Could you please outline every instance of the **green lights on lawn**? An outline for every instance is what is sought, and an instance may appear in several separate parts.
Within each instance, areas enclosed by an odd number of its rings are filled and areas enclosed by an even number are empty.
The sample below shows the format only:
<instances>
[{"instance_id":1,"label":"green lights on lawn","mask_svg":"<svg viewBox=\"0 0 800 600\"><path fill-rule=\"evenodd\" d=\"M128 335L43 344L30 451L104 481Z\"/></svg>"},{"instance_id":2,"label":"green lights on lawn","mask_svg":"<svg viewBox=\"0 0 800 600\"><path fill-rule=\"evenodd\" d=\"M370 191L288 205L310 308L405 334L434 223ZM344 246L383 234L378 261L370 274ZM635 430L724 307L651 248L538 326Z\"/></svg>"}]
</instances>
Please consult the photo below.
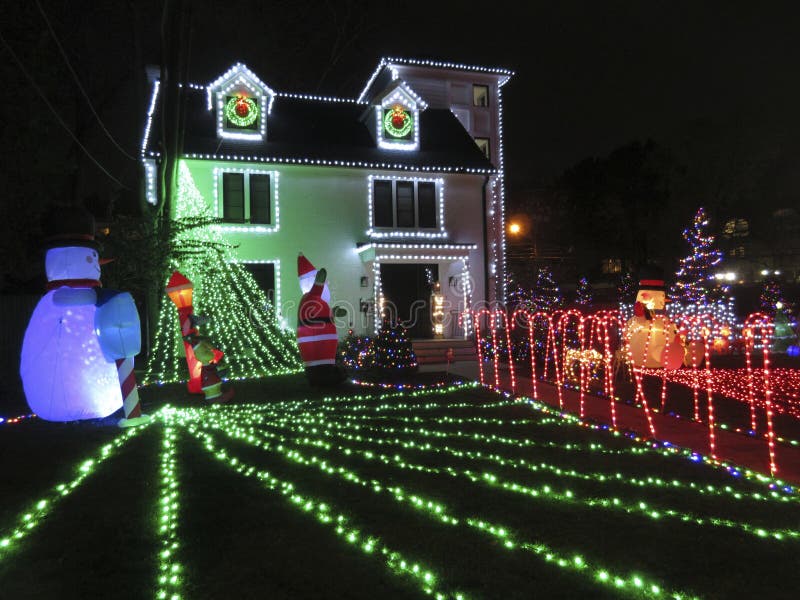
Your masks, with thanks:
<instances>
[{"instance_id":1,"label":"green lights on lawn","mask_svg":"<svg viewBox=\"0 0 800 600\"><path fill-rule=\"evenodd\" d=\"M177 433L174 427L167 425L164 429L160 466L160 489L158 531L160 542L158 583L156 595L157 600L180 600L181 580L182 567L176 556L179 546L177 531L177 519L179 508L179 502L178 483L176 473L176 457Z\"/></svg>"},{"instance_id":2,"label":"green lights on lawn","mask_svg":"<svg viewBox=\"0 0 800 600\"><path fill-rule=\"evenodd\" d=\"M32 508L25 512L17 518L18 525L10 531L0 531L0 560L2 560L14 549L18 542L30 534L32 530L42 523L55 507L61 498L69 495L94 473L97 467L116 454L118 450L134 437L146 430L147 425L139 427L127 429L110 442L102 446L93 458L85 460L76 468L77 474L73 479L58 484L44 497L31 503Z\"/></svg>"}]
</instances>

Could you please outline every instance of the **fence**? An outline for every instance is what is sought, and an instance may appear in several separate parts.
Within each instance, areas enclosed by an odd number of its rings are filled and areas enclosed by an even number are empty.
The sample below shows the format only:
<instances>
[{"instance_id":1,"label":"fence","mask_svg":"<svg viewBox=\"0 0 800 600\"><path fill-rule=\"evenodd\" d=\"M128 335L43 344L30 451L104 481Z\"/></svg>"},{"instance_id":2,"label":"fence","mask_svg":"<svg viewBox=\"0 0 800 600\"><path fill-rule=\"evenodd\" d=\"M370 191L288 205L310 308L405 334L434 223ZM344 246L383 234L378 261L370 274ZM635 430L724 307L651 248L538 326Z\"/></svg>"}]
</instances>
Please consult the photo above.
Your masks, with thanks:
<instances>
[{"instance_id":1,"label":"fence","mask_svg":"<svg viewBox=\"0 0 800 600\"><path fill-rule=\"evenodd\" d=\"M569 387L577 390L579 398L579 415L584 418L585 396L590 392L607 399L611 424L617 428L616 389L622 370L630 373L635 404L642 407L651 436L658 436L652 410L657 405L662 412L668 404L667 383L672 382L687 386L692 389L694 421L706 423L709 454L716 459L715 397L720 396L721 380L730 376L730 370L711 368L720 325L712 314L689 314L676 316L672 324L681 336L686 351L670 360L669 353L678 351L668 343L663 346L663 365L680 360L686 367L679 369L650 369L644 363L652 342L661 336L669 341L671 333L651 324L635 357L631 342L631 328L618 311L603 310L585 314L575 310L535 313L522 308L510 313L504 310L485 308L471 312L477 343L480 382L501 389L501 372L507 369L508 385L515 394L518 390L518 373L529 370L533 397L538 396L537 381L546 380L556 383L559 407L564 408L564 388ZM776 443L770 350L774 327L770 316L753 312L741 325L746 367L734 371L739 384L727 385L725 397L749 405L751 434L765 437L771 474L777 474ZM645 393L644 379L647 375L661 378L660 398L656 402ZM787 402L779 405L780 411L797 419L800 415L800 406L794 406L790 393ZM759 433L759 413L765 424Z\"/></svg>"}]
</instances>

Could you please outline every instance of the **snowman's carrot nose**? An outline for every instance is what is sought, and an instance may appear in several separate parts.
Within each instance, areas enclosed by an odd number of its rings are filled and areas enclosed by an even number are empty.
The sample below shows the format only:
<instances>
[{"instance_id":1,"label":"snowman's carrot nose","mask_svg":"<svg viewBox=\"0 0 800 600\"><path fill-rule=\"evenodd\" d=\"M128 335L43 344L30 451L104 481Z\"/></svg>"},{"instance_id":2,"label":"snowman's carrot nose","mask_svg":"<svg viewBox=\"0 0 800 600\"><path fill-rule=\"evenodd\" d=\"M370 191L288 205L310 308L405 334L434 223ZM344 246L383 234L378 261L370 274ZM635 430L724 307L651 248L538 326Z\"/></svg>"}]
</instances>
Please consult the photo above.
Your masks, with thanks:
<instances>
[{"instance_id":1,"label":"snowman's carrot nose","mask_svg":"<svg viewBox=\"0 0 800 600\"><path fill-rule=\"evenodd\" d=\"M100 258L99 261L98 261L101 266L112 262L116 260L115 258Z\"/></svg>"}]
</instances>

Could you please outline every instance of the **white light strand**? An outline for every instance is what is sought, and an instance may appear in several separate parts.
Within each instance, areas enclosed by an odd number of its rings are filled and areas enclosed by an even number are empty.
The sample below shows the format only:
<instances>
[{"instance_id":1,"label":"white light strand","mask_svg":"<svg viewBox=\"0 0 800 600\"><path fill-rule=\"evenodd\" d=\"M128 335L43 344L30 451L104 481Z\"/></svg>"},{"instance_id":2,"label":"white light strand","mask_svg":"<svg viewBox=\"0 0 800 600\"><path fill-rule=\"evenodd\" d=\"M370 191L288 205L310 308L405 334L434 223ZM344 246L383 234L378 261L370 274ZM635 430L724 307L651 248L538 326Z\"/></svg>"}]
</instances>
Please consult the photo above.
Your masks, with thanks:
<instances>
[{"instance_id":1,"label":"white light strand","mask_svg":"<svg viewBox=\"0 0 800 600\"><path fill-rule=\"evenodd\" d=\"M501 86L498 86L497 94L498 116L498 140L499 171L498 177L500 184L500 219L501 257L501 285L500 292L501 296L500 301L504 304L507 296L506 265L506 243L505 220L505 194L504 161L503 128L503 110Z\"/></svg>"},{"instance_id":2,"label":"white light strand","mask_svg":"<svg viewBox=\"0 0 800 600\"><path fill-rule=\"evenodd\" d=\"M259 78L248 68L242 63L237 63L216 80L211 83L206 87L208 95L208 108L210 111L212 107L211 98L211 93L213 89L220 88L232 79L236 79L240 73L253 84L262 89L264 93L268 94L269 96L274 97L275 93L270 87Z\"/></svg>"},{"instance_id":3,"label":"white light strand","mask_svg":"<svg viewBox=\"0 0 800 600\"><path fill-rule=\"evenodd\" d=\"M501 87L506 84L511 77L515 74L513 70L458 63L418 59L411 59L395 57L383 57L371 75L358 97L357 101L361 102L384 67L390 68L393 81L399 77L397 70L393 66L393 64L412 66L419 66L440 68L485 73L505 76L499 79L498 84Z\"/></svg>"},{"instance_id":4,"label":"white light strand","mask_svg":"<svg viewBox=\"0 0 800 600\"><path fill-rule=\"evenodd\" d=\"M145 130L142 142L141 151L142 156L144 156L149 140L150 130L151 132L152 121L156 106L160 87L160 80L155 80L153 87L150 103L148 110Z\"/></svg>"},{"instance_id":5,"label":"white light strand","mask_svg":"<svg viewBox=\"0 0 800 600\"><path fill-rule=\"evenodd\" d=\"M453 244L426 244L422 243L418 244L394 243L369 243L355 249L358 254L370 249L425 249L448 250L476 250L478 245L473 243Z\"/></svg>"},{"instance_id":6,"label":"white light strand","mask_svg":"<svg viewBox=\"0 0 800 600\"><path fill-rule=\"evenodd\" d=\"M145 195L147 203L148 203L154 206L157 204L156 167L155 159L143 159L142 162L145 172Z\"/></svg>"},{"instance_id":7,"label":"white light strand","mask_svg":"<svg viewBox=\"0 0 800 600\"><path fill-rule=\"evenodd\" d=\"M255 233L263 234L277 232L280 228L280 216L279 187L280 171L258 168L216 167L213 171L213 196L215 204L215 212L218 217L222 218L224 214L224 199L221 192L222 187L221 183L224 173L241 173L246 175L249 180L249 174L270 174L270 204L271 214L275 216L271 225L261 224L242 224L238 225L225 223L213 225L212 229L220 232ZM245 190L249 189L248 185L244 185Z\"/></svg>"},{"instance_id":8,"label":"white light strand","mask_svg":"<svg viewBox=\"0 0 800 600\"><path fill-rule=\"evenodd\" d=\"M292 158L276 156L231 155L227 154L223 155L202 153L186 153L181 158L200 160L213 160L235 162L252 162L326 166L362 168L439 173L460 173L489 175L499 173L494 169L471 168L448 166L426 165L406 165L398 163L379 163L360 161L345 161L325 159L303 158ZM149 151L146 156L156 158L161 156L159 152Z\"/></svg>"},{"instance_id":9,"label":"white light strand","mask_svg":"<svg viewBox=\"0 0 800 600\"><path fill-rule=\"evenodd\" d=\"M383 176L371 174L367 178L368 192L367 196L368 206L368 227L366 234L372 238L405 238L409 237L435 239L449 237L445 228L444 197L444 179L440 178L401 177L393 176ZM420 228L399 230L395 228L377 228L374 224L373 201L374 180L397 181L404 181L413 182L416 191L418 182L435 183L438 207L438 233Z\"/></svg>"},{"instance_id":10,"label":"white light strand","mask_svg":"<svg viewBox=\"0 0 800 600\"><path fill-rule=\"evenodd\" d=\"M317 101L335 103L348 103L365 105L367 104L356 99L335 97L331 96L322 96L310 94L283 92L277 92L276 96L296 99Z\"/></svg>"},{"instance_id":11,"label":"white light strand","mask_svg":"<svg viewBox=\"0 0 800 600\"><path fill-rule=\"evenodd\" d=\"M468 258L463 258L462 281L463 302L464 301L462 316L463 320L464 338L466 339L471 333L471 298L472 292L470 279L469 262Z\"/></svg>"},{"instance_id":12,"label":"white light strand","mask_svg":"<svg viewBox=\"0 0 800 600\"><path fill-rule=\"evenodd\" d=\"M514 75L514 71L505 68L495 67L489 67L441 61L437 61L426 59L418 59L394 57L386 57L382 60L387 64L396 64L414 66L423 66L450 69L489 73L503 75L510 77Z\"/></svg>"},{"instance_id":13,"label":"white light strand","mask_svg":"<svg viewBox=\"0 0 800 600\"><path fill-rule=\"evenodd\" d=\"M382 290L382 285L380 273L380 261L376 259L373 263L373 279L374 283L373 298L373 334L377 335L379 331L382 314L383 297Z\"/></svg>"}]
</instances>

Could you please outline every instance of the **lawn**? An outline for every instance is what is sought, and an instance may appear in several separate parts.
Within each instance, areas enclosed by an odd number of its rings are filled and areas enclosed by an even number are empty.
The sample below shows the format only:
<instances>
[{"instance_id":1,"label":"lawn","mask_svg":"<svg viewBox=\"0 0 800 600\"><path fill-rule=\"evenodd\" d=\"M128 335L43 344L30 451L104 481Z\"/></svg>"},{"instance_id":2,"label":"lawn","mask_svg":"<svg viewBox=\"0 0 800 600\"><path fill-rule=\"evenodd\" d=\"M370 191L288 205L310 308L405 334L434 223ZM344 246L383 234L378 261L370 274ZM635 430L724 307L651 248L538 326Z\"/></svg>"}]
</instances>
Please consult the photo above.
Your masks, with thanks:
<instances>
[{"instance_id":1,"label":"lawn","mask_svg":"<svg viewBox=\"0 0 800 600\"><path fill-rule=\"evenodd\" d=\"M3 473L0 489L0 598L398 598L430 596L476 598L595 598L612 597L795 598L800 581L796 560L800 549L800 494L756 477L711 466L698 457L646 444L471 385L410 392L349 385L329 396L307 387L302 375L239 383L234 404L203 408L177 385L144 389L142 395L147 411L158 416L150 426L122 432L112 419L61 425L32 419L0 426Z\"/></svg>"}]
</instances>

